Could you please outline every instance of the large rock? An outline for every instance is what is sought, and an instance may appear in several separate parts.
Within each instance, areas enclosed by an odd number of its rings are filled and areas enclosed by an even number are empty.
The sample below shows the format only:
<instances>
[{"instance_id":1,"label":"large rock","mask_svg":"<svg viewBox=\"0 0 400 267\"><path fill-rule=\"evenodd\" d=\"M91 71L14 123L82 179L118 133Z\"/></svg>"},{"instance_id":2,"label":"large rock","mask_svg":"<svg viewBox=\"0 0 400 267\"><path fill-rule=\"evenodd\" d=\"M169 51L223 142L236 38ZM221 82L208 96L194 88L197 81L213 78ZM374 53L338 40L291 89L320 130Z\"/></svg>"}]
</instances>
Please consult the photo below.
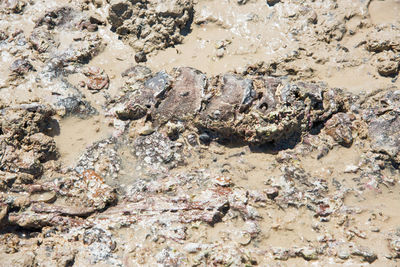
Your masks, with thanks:
<instances>
[{"instance_id":1,"label":"large rock","mask_svg":"<svg viewBox=\"0 0 400 267\"><path fill-rule=\"evenodd\" d=\"M329 117L343 109L344 97L340 90L334 89L328 89L318 84L301 82L293 83L281 78L276 78L264 76L241 76L231 73L208 78L200 71L190 68L183 67L175 70L170 76L165 73L159 73L148 80L136 91L129 96L125 104L117 104L117 110L121 106L120 111L116 112L119 119L138 119L148 115L146 119L151 120L158 126L162 126L168 123L184 123L188 126L195 126L200 132L205 132L221 139L229 139L254 144L260 144L282 140L301 133L312 128L314 123L326 121Z\"/></svg>"}]
</instances>

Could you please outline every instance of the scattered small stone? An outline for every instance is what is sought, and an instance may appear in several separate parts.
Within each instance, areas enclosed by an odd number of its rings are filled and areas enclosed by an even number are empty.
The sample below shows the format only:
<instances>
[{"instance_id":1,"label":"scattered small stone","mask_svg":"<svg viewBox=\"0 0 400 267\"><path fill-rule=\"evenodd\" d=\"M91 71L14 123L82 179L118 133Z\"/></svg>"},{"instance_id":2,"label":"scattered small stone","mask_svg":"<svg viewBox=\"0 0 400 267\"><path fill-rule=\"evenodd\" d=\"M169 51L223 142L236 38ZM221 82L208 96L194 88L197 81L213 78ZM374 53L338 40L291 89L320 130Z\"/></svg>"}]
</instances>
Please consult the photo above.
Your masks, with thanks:
<instances>
[{"instance_id":1,"label":"scattered small stone","mask_svg":"<svg viewBox=\"0 0 400 267\"><path fill-rule=\"evenodd\" d=\"M140 135L145 136L150 135L155 132L155 130L151 125L147 124L146 125L140 128L138 132L139 134Z\"/></svg>"},{"instance_id":2,"label":"scattered small stone","mask_svg":"<svg viewBox=\"0 0 400 267\"><path fill-rule=\"evenodd\" d=\"M359 167L355 165L350 165L346 166L346 167L344 171L344 173L356 173L359 169Z\"/></svg>"},{"instance_id":3,"label":"scattered small stone","mask_svg":"<svg viewBox=\"0 0 400 267\"><path fill-rule=\"evenodd\" d=\"M355 256L359 256L362 257L363 260L369 263L372 263L378 258L376 254L372 252L367 248L363 247L357 247L359 248L354 248L351 254Z\"/></svg>"},{"instance_id":4,"label":"scattered small stone","mask_svg":"<svg viewBox=\"0 0 400 267\"><path fill-rule=\"evenodd\" d=\"M25 59L17 59L11 64L10 69L13 72L19 75L22 75L33 69L33 67L29 61Z\"/></svg>"},{"instance_id":5,"label":"scattered small stone","mask_svg":"<svg viewBox=\"0 0 400 267\"><path fill-rule=\"evenodd\" d=\"M215 176L214 182L215 184L223 187L227 187L233 185L233 182L231 178L230 177L222 176L217 176L216 178Z\"/></svg>"},{"instance_id":6,"label":"scattered small stone","mask_svg":"<svg viewBox=\"0 0 400 267\"><path fill-rule=\"evenodd\" d=\"M146 53L143 51L141 51L135 54L135 61L138 63L146 62L147 60Z\"/></svg>"},{"instance_id":7,"label":"scattered small stone","mask_svg":"<svg viewBox=\"0 0 400 267\"><path fill-rule=\"evenodd\" d=\"M302 250L301 248L300 254L305 260L309 261L313 260L317 260L318 258L317 251L313 248L303 248Z\"/></svg>"},{"instance_id":8,"label":"scattered small stone","mask_svg":"<svg viewBox=\"0 0 400 267\"><path fill-rule=\"evenodd\" d=\"M266 2L269 6L273 6L281 1L279 0L266 0Z\"/></svg>"},{"instance_id":9,"label":"scattered small stone","mask_svg":"<svg viewBox=\"0 0 400 267\"><path fill-rule=\"evenodd\" d=\"M222 58L224 56L225 52L225 48L219 48L218 50L217 48L216 55L217 57Z\"/></svg>"},{"instance_id":10,"label":"scattered small stone","mask_svg":"<svg viewBox=\"0 0 400 267\"><path fill-rule=\"evenodd\" d=\"M199 139L201 143L208 145L212 140L210 136L206 133L203 133L199 135Z\"/></svg>"},{"instance_id":11,"label":"scattered small stone","mask_svg":"<svg viewBox=\"0 0 400 267\"><path fill-rule=\"evenodd\" d=\"M276 187L269 187L269 188L264 190L264 191L269 199L274 200L279 194L279 189Z\"/></svg>"}]
</instances>

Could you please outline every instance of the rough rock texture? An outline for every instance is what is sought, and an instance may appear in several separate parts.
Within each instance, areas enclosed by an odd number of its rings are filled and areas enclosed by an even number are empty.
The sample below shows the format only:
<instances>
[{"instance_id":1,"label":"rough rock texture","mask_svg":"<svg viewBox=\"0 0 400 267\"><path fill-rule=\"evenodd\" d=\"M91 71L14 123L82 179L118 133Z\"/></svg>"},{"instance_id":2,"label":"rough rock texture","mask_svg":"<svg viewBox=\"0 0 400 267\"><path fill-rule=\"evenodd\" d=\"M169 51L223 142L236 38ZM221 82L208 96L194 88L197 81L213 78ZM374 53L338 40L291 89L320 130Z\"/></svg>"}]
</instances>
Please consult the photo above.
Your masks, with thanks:
<instances>
[{"instance_id":1,"label":"rough rock texture","mask_svg":"<svg viewBox=\"0 0 400 267\"><path fill-rule=\"evenodd\" d=\"M389 90L386 92L379 92L372 100L368 101L365 105L366 108L364 113L364 117L368 123L368 134L371 139L371 147L376 152L385 154L392 160L398 163L400 162L399 154L400 150L400 134L399 129L400 123L400 91L396 90Z\"/></svg>"},{"instance_id":2,"label":"rough rock texture","mask_svg":"<svg viewBox=\"0 0 400 267\"><path fill-rule=\"evenodd\" d=\"M131 112L137 107L136 115L128 116L133 119L139 119L148 113L156 125L162 125L169 121L193 122L200 131L205 131L217 134L221 138L229 138L252 144L260 144L285 139L296 133L311 129L314 123L322 121L343 108L343 101L340 95L340 91L325 88L317 84L305 83L291 83L282 79L263 76L251 76L243 78L233 74L228 74L207 78L202 72L189 68L178 68L171 76L175 79L172 83L166 74L158 74L146 81L134 98L130 98L129 103Z\"/></svg>"},{"instance_id":3,"label":"rough rock texture","mask_svg":"<svg viewBox=\"0 0 400 267\"><path fill-rule=\"evenodd\" d=\"M112 27L112 31L114 31L134 48L139 51L148 53L154 50L162 49L183 42L182 34L186 34L190 27L191 20L193 19L193 4L191 0L175 0L157 1L149 0L138 1L114 0L110 2L109 14L107 18Z\"/></svg>"}]
</instances>

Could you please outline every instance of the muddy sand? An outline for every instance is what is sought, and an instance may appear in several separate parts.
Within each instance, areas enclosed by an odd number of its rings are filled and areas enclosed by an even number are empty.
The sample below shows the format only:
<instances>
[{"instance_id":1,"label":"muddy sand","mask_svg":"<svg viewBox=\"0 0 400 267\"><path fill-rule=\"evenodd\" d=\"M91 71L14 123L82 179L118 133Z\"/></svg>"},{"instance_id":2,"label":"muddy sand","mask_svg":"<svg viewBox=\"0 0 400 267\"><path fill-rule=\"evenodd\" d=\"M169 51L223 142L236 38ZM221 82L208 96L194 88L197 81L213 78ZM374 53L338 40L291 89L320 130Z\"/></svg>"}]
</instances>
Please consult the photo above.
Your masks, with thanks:
<instances>
[{"instance_id":1,"label":"muddy sand","mask_svg":"<svg viewBox=\"0 0 400 267\"><path fill-rule=\"evenodd\" d=\"M398 266L400 255L400 80L400 1L396 0L95 0L2 0L0 7L0 266L362 266Z\"/></svg>"}]
</instances>

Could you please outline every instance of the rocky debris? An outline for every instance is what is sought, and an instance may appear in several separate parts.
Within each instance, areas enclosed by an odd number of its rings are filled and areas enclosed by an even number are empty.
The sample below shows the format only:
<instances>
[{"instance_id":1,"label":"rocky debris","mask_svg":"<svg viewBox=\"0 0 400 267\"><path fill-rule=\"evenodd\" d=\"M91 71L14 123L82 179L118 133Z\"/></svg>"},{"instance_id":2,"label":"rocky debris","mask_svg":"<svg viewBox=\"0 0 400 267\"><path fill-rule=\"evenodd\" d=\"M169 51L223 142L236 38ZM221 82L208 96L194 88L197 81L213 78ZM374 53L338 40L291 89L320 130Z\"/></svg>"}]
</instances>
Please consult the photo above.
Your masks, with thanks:
<instances>
[{"instance_id":1,"label":"rocky debris","mask_svg":"<svg viewBox=\"0 0 400 267\"><path fill-rule=\"evenodd\" d=\"M147 132L148 134L144 135L143 133L133 141L131 152L136 158L141 159L141 168L147 169L151 173L155 171L161 171L166 169L164 168L173 168L183 164L185 161L183 154L182 147L174 142L164 135L158 132L152 133Z\"/></svg>"},{"instance_id":2,"label":"rocky debris","mask_svg":"<svg viewBox=\"0 0 400 267\"><path fill-rule=\"evenodd\" d=\"M399 233L397 232L393 233L390 233L389 236L388 240L389 244L389 248L391 249L394 258L399 258L400 256L400 240Z\"/></svg>"},{"instance_id":3,"label":"rocky debris","mask_svg":"<svg viewBox=\"0 0 400 267\"><path fill-rule=\"evenodd\" d=\"M40 229L46 226L81 226L85 223L80 217L86 217L98 210L102 210L108 205L116 201L116 196L113 189L104 183L104 179L92 170L88 170L83 172L80 176L63 177L42 185L38 184L30 188L34 190L56 192L57 195L51 194L46 197L44 193L40 193L41 197L34 199L34 194L29 198L25 204L27 208L22 212L14 212L9 214L8 219L9 223L13 225L17 225L24 228L29 228ZM63 203L62 199L67 199L69 205L61 204L56 204L59 202ZM44 202L55 202L51 204Z\"/></svg>"},{"instance_id":4,"label":"rocky debris","mask_svg":"<svg viewBox=\"0 0 400 267\"><path fill-rule=\"evenodd\" d=\"M377 69L379 74L386 77L387 76L395 76L398 72L399 71L400 57L396 56L395 52L391 51L384 51L378 55L377 62Z\"/></svg>"},{"instance_id":5,"label":"rocky debris","mask_svg":"<svg viewBox=\"0 0 400 267\"><path fill-rule=\"evenodd\" d=\"M400 36L398 32L398 30L391 28L375 28L367 37L366 44L366 48L368 51L375 52L379 52L391 50L396 51L400 51Z\"/></svg>"},{"instance_id":6,"label":"rocky debris","mask_svg":"<svg viewBox=\"0 0 400 267\"><path fill-rule=\"evenodd\" d=\"M57 8L53 10L47 11L43 16L38 19L35 26L38 27L44 25L49 29L53 29L56 27L61 27L70 26L70 25L73 21L74 16L75 16L73 8L66 6L62 6L64 7Z\"/></svg>"},{"instance_id":7,"label":"rocky debris","mask_svg":"<svg viewBox=\"0 0 400 267\"><path fill-rule=\"evenodd\" d=\"M10 67L10 70L15 73L19 75L22 75L33 69L33 67L29 61L25 59L19 59L15 61L14 61Z\"/></svg>"},{"instance_id":8,"label":"rocky debris","mask_svg":"<svg viewBox=\"0 0 400 267\"><path fill-rule=\"evenodd\" d=\"M266 0L266 2L269 6L273 6L281 1L279 0Z\"/></svg>"},{"instance_id":9,"label":"rocky debris","mask_svg":"<svg viewBox=\"0 0 400 267\"><path fill-rule=\"evenodd\" d=\"M104 89L108 89L109 85L109 78L107 74L103 70L98 67L93 67L89 67L83 71L84 75L89 78L86 84L89 90L98 91Z\"/></svg>"},{"instance_id":10,"label":"rocky debris","mask_svg":"<svg viewBox=\"0 0 400 267\"><path fill-rule=\"evenodd\" d=\"M58 111L58 115L59 114L63 116L70 116L72 115L80 117L87 117L91 115L95 115L97 112L97 110L93 108L90 104L90 103L83 99L84 98L80 95L76 95L72 96L68 96L64 98L60 98L54 105Z\"/></svg>"},{"instance_id":11,"label":"rocky debris","mask_svg":"<svg viewBox=\"0 0 400 267\"><path fill-rule=\"evenodd\" d=\"M359 248L354 248L352 252L351 253L352 255L361 257L363 260L364 261L369 262L367 263L372 263L378 258L376 254L372 252L367 248L363 247L357 247Z\"/></svg>"},{"instance_id":12,"label":"rocky debris","mask_svg":"<svg viewBox=\"0 0 400 267\"><path fill-rule=\"evenodd\" d=\"M42 27L38 27L34 29L29 37L29 41L34 49L40 54L45 53L50 53L54 50L57 45L57 43L54 39L50 32L48 32L44 26Z\"/></svg>"},{"instance_id":13,"label":"rocky debris","mask_svg":"<svg viewBox=\"0 0 400 267\"><path fill-rule=\"evenodd\" d=\"M135 54L135 59L136 63L140 63L145 62L147 61L146 54L142 51Z\"/></svg>"},{"instance_id":14,"label":"rocky debris","mask_svg":"<svg viewBox=\"0 0 400 267\"><path fill-rule=\"evenodd\" d=\"M182 34L190 28L190 24L193 17L193 4L191 0L180 0L176 1L169 0L161 2L153 1L137 1L115 0L111 1L107 19L112 26L111 30L116 32L119 36L133 47L146 53L165 48L181 43L183 39Z\"/></svg>"},{"instance_id":15,"label":"rocky debris","mask_svg":"<svg viewBox=\"0 0 400 267\"><path fill-rule=\"evenodd\" d=\"M0 5L1 11L5 11L8 13L15 13L13 14L21 13L23 12L26 5L27 5L26 1L16 0L7 0L0 3Z\"/></svg>"},{"instance_id":16,"label":"rocky debris","mask_svg":"<svg viewBox=\"0 0 400 267\"><path fill-rule=\"evenodd\" d=\"M364 104L363 106L365 110L363 115L365 120L368 124L368 135L371 139L371 147L373 151L387 155L392 160L396 162L400 162L400 159L398 158L400 146L399 139L400 141L398 128L400 124L399 108L400 104L400 92L389 90L387 91L380 92Z\"/></svg>"},{"instance_id":17,"label":"rocky debris","mask_svg":"<svg viewBox=\"0 0 400 267\"><path fill-rule=\"evenodd\" d=\"M344 113L337 113L339 114L334 114L331 119L328 120L325 124L325 126L324 131L325 131L327 135L331 136L335 141L344 146L349 147L352 145L353 141L353 130L354 126L352 124L352 120L356 119L355 118L354 116Z\"/></svg>"},{"instance_id":18,"label":"rocky debris","mask_svg":"<svg viewBox=\"0 0 400 267\"><path fill-rule=\"evenodd\" d=\"M42 173L42 163L57 157L57 152L54 140L48 135L52 129L49 123L54 112L49 106L32 106L32 109L23 109L21 106L18 110L8 109L2 110L1 131L2 132L1 139L2 146L1 169L10 172L22 172L37 176Z\"/></svg>"}]
</instances>

